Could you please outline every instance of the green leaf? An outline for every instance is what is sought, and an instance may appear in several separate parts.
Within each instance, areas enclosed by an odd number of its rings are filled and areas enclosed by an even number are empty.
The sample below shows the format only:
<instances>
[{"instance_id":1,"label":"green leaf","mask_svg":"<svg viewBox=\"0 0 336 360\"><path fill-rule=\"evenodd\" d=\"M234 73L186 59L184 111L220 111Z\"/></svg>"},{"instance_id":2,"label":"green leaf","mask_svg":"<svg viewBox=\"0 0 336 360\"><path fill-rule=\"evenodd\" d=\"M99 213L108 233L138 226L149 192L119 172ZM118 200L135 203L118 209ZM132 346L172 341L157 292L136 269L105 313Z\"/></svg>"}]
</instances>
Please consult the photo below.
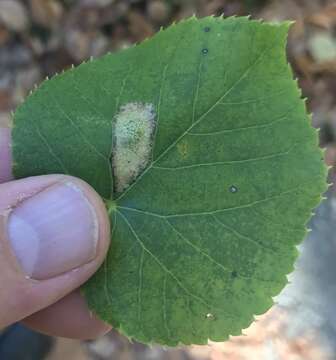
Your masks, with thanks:
<instances>
[{"instance_id":1,"label":"green leaf","mask_svg":"<svg viewBox=\"0 0 336 360\"><path fill-rule=\"evenodd\" d=\"M84 287L84 293L92 310L127 336L146 343L154 342L168 345L206 343L208 339L219 341L238 334L252 322L254 314L263 314L272 304L272 298L287 284L286 275L292 271L297 254L296 247L306 235L305 226L326 187L326 171L316 132L312 127L286 59L285 46L289 23L269 24L242 18L219 18L209 17L199 20L192 18L172 26L139 45L82 65L43 83L16 112L13 133L13 149L16 177L53 173L65 173L80 177L92 185L108 204L112 227L111 247L103 266Z\"/></svg>"}]
</instances>

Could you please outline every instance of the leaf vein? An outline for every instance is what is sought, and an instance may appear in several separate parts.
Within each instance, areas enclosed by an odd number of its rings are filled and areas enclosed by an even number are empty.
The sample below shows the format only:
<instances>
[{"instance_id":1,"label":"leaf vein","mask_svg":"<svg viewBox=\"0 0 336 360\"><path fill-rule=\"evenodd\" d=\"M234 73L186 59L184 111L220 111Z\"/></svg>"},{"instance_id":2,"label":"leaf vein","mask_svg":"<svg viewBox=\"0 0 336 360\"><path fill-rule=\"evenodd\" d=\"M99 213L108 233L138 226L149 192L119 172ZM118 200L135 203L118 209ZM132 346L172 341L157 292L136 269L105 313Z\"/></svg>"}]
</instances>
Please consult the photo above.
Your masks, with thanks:
<instances>
[{"instance_id":1,"label":"leaf vein","mask_svg":"<svg viewBox=\"0 0 336 360\"><path fill-rule=\"evenodd\" d=\"M108 120L107 116L104 114L100 112L100 111L95 104L91 102L91 100L86 97L83 93L80 88L77 84L77 81L73 75L72 78L72 82L74 86L74 88L77 92L79 96L94 112L101 117L106 120Z\"/></svg>"},{"instance_id":2,"label":"leaf vein","mask_svg":"<svg viewBox=\"0 0 336 360\"><path fill-rule=\"evenodd\" d=\"M183 166L175 167L173 167L153 166L153 169L165 170L169 170L173 171L178 170L188 169L207 166L227 165L234 164L240 164L260 161L272 159L279 157L285 156L289 154L295 146L292 146L290 150L284 152L280 152L275 154L258 157L254 158L239 160L235 160L220 162L204 163L200 163Z\"/></svg>"},{"instance_id":3,"label":"leaf vein","mask_svg":"<svg viewBox=\"0 0 336 360\"><path fill-rule=\"evenodd\" d=\"M82 131L79 127L74 121L64 110L56 98L54 98L54 102L58 109L69 122L78 132L80 136L84 141L87 145L88 145L95 151L97 155L101 157L105 160L108 160L108 158L98 150L96 146L84 135Z\"/></svg>"},{"instance_id":4,"label":"leaf vein","mask_svg":"<svg viewBox=\"0 0 336 360\"><path fill-rule=\"evenodd\" d=\"M169 218L180 217L195 216L212 215L218 213L229 211L240 210L240 209L249 208L258 204L266 202L280 197L286 195L290 194L299 190L302 190L302 186L297 187L281 193L248 203L232 207L220 209L215 210L207 212L202 212L186 213L176 214L164 215L139 209L122 206L118 205L117 208L140 213L147 215L154 216L160 218Z\"/></svg>"},{"instance_id":5,"label":"leaf vein","mask_svg":"<svg viewBox=\"0 0 336 360\"><path fill-rule=\"evenodd\" d=\"M152 149L151 154L151 159L153 162L154 157L155 147L158 130L160 122L161 113L162 93L163 88L166 77L167 70L169 65L169 63L167 63L164 68L162 75L159 93L159 98L157 106L157 119L154 132Z\"/></svg>"},{"instance_id":6,"label":"leaf vein","mask_svg":"<svg viewBox=\"0 0 336 360\"><path fill-rule=\"evenodd\" d=\"M282 90L268 96L265 96L260 98L247 100L243 101L235 102L221 102L218 104L225 105L237 105L252 104L260 102L271 99L284 94L288 91L286 90Z\"/></svg>"},{"instance_id":7,"label":"leaf vein","mask_svg":"<svg viewBox=\"0 0 336 360\"><path fill-rule=\"evenodd\" d=\"M181 233L166 219L165 219L167 223L178 236L187 244L195 250L200 253L210 261L219 267L226 273L233 271L227 268L223 265L219 263L203 250L195 245L190 241Z\"/></svg>"},{"instance_id":8,"label":"leaf vein","mask_svg":"<svg viewBox=\"0 0 336 360\"><path fill-rule=\"evenodd\" d=\"M167 287L167 273L164 273L163 284L163 314L164 326L166 330L168 338L171 338L171 332L168 326L167 319L167 297L166 293Z\"/></svg>"},{"instance_id":9,"label":"leaf vein","mask_svg":"<svg viewBox=\"0 0 336 360\"><path fill-rule=\"evenodd\" d=\"M35 129L38 135L49 151L50 153L61 167L63 170L65 174L69 174L69 172L61 159L54 151L49 143L45 137L41 132L37 125L34 124Z\"/></svg>"},{"instance_id":10,"label":"leaf vein","mask_svg":"<svg viewBox=\"0 0 336 360\"><path fill-rule=\"evenodd\" d=\"M107 265L108 261L108 257L107 257L104 262L104 289L105 295L108 301L108 303L111 307L112 305L112 300L109 293L108 284L108 267ZM113 227L111 235L111 239L112 241L115 232L117 220L116 212L115 211L114 216Z\"/></svg>"},{"instance_id":11,"label":"leaf vein","mask_svg":"<svg viewBox=\"0 0 336 360\"><path fill-rule=\"evenodd\" d=\"M197 82L194 96L192 114L192 124L195 122L196 110L199 94L200 85L202 69L203 62L203 58L201 55L198 70Z\"/></svg>"},{"instance_id":12,"label":"leaf vein","mask_svg":"<svg viewBox=\"0 0 336 360\"><path fill-rule=\"evenodd\" d=\"M272 49L272 47L267 47L269 48L264 49L254 62L250 65L247 68L243 73L223 95L206 111L201 115L194 125L196 125L200 122L221 102L237 87L244 78L246 78L255 65L259 63L268 51Z\"/></svg>"},{"instance_id":13,"label":"leaf vein","mask_svg":"<svg viewBox=\"0 0 336 360\"><path fill-rule=\"evenodd\" d=\"M142 246L141 251L141 253L139 265L139 276L138 295L138 310L137 315L139 324L141 324L141 318L142 300L142 295L143 277L143 272L144 254L144 249Z\"/></svg>"},{"instance_id":14,"label":"leaf vein","mask_svg":"<svg viewBox=\"0 0 336 360\"><path fill-rule=\"evenodd\" d=\"M213 214L212 218L225 229L228 230L236 236L240 238L250 242L257 246L262 248L270 252L276 253L276 250L263 244L248 236L242 234L236 230L226 224L225 224L214 215Z\"/></svg>"},{"instance_id":15,"label":"leaf vein","mask_svg":"<svg viewBox=\"0 0 336 360\"><path fill-rule=\"evenodd\" d=\"M213 108L217 106L217 103L223 100L227 95L231 93L234 89L249 73L257 63L261 60L268 50L269 50L273 47L267 47L261 54L254 63L249 66L232 86L216 101L214 105L213 105L202 115L174 141L142 172L138 177L116 200L121 200L143 177L152 167L156 163L164 156L186 135L198 124L199 124L208 113L212 111Z\"/></svg>"},{"instance_id":16,"label":"leaf vein","mask_svg":"<svg viewBox=\"0 0 336 360\"><path fill-rule=\"evenodd\" d=\"M126 217L121 212L117 210L124 220L130 229L134 237L146 253L148 253L157 263L163 270L165 272L171 276L175 281L185 292L187 294L191 297L203 304L203 305L208 308L212 308L211 307L205 300L189 291L183 284L175 275L175 274L168 269L152 252L148 249L139 237L130 223Z\"/></svg>"},{"instance_id":17,"label":"leaf vein","mask_svg":"<svg viewBox=\"0 0 336 360\"><path fill-rule=\"evenodd\" d=\"M282 116L270 122L243 127L234 128L230 129L225 129L217 131L204 133L204 132L200 133L194 132L189 132L188 135L191 136L209 136L222 134L235 132L253 129L257 129L262 128L273 126L275 124L283 122L281 121L289 120L288 115L288 111L285 116Z\"/></svg>"}]
</instances>

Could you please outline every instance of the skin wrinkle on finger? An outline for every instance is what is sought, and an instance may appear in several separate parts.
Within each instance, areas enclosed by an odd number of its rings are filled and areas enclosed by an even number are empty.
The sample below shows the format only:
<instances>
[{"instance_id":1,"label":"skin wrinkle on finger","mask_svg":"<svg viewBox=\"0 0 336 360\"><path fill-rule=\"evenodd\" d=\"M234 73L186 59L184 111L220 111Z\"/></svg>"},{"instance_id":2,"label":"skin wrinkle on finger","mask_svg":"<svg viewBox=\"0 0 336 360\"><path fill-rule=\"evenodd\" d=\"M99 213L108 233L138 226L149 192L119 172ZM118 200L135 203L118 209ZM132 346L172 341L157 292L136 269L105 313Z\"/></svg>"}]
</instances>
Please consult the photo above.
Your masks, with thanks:
<instances>
[{"instance_id":1,"label":"skin wrinkle on finger","mask_svg":"<svg viewBox=\"0 0 336 360\"><path fill-rule=\"evenodd\" d=\"M105 207L101 199L90 186L81 180L63 175L46 175L48 176L35 177L2 184L0 184L0 271L1 275L0 292L0 328L8 325L32 314L56 302L81 285L96 271L103 261L109 245L110 235L110 231L109 222ZM65 181L75 182L84 192L96 210L98 217L99 237L96 258L92 261L81 267L59 276L46 280L39 281L28 278L21 270L11 249L8 241L6 223L10 208L17 204L21 196L21 202L27 196L31 196L59 182Z\"/></svg>"}]
</instances>

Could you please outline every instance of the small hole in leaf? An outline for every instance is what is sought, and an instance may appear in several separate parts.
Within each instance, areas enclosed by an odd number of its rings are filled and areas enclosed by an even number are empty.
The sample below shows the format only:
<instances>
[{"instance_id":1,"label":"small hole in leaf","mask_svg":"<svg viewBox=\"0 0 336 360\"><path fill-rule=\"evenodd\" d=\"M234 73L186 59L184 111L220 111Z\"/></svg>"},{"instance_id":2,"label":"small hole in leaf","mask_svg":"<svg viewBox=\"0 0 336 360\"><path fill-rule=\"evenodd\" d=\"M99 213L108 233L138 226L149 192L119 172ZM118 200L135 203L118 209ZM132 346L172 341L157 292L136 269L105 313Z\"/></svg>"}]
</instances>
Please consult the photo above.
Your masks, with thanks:
<instances>
[{"instance_id":1,"label":"small hole in leaf","mask_svg":"<svg viewBox=\"0 0 336 360\"><path fill-rule=\"evenodd\" d=\"M236 186L232 185L231 185L229 189L230 192L233 193L237 193L238 192L238 188Z\"/></svg>"},{"instance_id":2,"label":"small hole in leaf","mask_svg":"<svg viewBox=\"0 0 336 360\"><path fill-rule=\"evenodd\" d=\"M210 32L211 28L210 30L210 27L205 27L204 30L204 32Z\"/></svg>"},{"instance_id":3,"label":"small hole in leaf","mask_svg":"<svg viewBox=\"0 0 336 360\"><path fill-rule=\"evenodd\" d=\"M232 271L231 276L233 277L231 278L236 278L238 275L237 271Z\"/></svg>"},{"instance_id":4,"label":"small hole in leaf","mask_svg":"<svg viewBox=\"0 0 336 360\"><path fill-rule=\"evenodd\" d=\"M206 55L207 53L208 55L209 50L207 48L203 48L202 50L202 54Z\"/></svg>"},{"instance_id":5,"label":"small hole in leaf","mask_svg":"<svg viewBox=\"0 0 336 360\"><path fill-rule=\"evenodd\" d=\"M211 313L207 313L206 315L206 319L211 320L213 320L214 319L214 315Z\"/></svg>"}]
</instances>

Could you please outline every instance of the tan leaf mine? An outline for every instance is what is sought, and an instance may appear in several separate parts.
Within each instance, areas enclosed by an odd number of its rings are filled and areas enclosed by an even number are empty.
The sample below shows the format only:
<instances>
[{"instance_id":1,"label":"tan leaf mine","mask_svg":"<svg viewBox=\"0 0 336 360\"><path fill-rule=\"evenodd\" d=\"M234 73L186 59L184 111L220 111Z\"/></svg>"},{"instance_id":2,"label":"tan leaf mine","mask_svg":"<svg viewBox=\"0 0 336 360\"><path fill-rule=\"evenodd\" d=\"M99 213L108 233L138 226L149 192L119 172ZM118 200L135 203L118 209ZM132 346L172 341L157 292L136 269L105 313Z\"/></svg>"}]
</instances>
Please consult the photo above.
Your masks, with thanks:
<instances>
[{"instance_id":1,"label":"tan leaf mine","mask_svg":"<svg viewBox=\"0 0 336 360\"><path fill-rule=\"evenodd\" d=\"M155 113L153 105L148 103L147 104L131 102L125 105L121 106L120 110L115 117L113 133L114 134L113 143L112 163L114 175L114 184L116 193L120 193L130 185L145 168L151 158L151 154L153 143L153 136L155 128Z\"/></svg>"}]
</instances>

